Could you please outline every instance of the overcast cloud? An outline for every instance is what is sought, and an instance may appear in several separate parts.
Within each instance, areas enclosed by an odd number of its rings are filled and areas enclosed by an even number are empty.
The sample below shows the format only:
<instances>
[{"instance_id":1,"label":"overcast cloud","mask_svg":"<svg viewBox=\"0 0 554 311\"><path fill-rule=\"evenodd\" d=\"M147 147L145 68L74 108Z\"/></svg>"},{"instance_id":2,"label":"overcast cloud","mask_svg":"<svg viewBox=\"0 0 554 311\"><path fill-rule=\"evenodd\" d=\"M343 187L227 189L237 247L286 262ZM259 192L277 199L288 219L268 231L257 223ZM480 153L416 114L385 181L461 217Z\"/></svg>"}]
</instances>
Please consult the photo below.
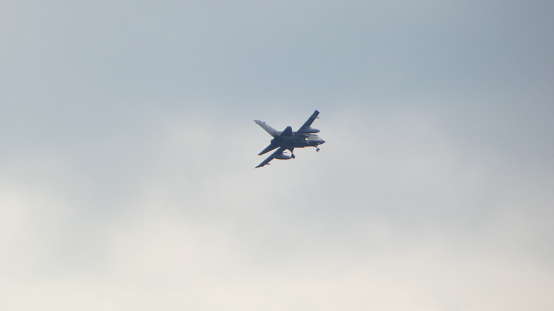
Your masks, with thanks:
<instances>
[{"instance_id":1,"label":"overcast cloud","mask_svg":"<svg viewBox=\"0 0 554 311\"><path fill-rule=\"evenodd\" d=\"M1 0L0 5L0 277L0 309L5 310L376 310L554 310L554 270L554 168L554 4L550 1L241 1L67 1ZM268 144L270 136L252 122L261 119L278 128L299 127L316 108L322 112L314 124L327 142L318 154L312 149L298 149L296 160L275 162L261 169L253 169L263 159L256 154Z\"/></svg>"}]
</instances>

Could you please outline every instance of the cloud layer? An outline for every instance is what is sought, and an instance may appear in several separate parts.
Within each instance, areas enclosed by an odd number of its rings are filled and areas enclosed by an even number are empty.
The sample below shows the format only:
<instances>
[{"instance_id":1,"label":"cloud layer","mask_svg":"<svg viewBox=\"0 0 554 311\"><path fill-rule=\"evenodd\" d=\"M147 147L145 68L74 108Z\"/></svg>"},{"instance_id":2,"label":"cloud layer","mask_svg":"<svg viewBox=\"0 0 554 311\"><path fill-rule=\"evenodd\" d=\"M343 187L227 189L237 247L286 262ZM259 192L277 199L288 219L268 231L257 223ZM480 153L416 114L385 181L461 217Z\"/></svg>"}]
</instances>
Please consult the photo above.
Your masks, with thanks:
<instances>
[{"instance_id":1,"label":"cloud layer","mask_svg":"<svg viewBox=\"0 0 554 311\"><path fill-rule=\"evenodd\" d=\"M0 157L0 310L183 310L307 310L407 310L550 310L554 306L551 228L553 193L552 91L553 73L551 4L545 1L471 3L425 1L267 2L169 1L139 4L129 1L98 1L82 4L59 0L47 4L36 1L2 3L0 12L0 83ZM312 149L296 151L297 159L254 170L261 159L255 155L267 145L270 137L251 121L259 118L278 128L300 126L315 108L322 112L315 125L327 142L318 154Z\"/></svg>"}]
</instances>

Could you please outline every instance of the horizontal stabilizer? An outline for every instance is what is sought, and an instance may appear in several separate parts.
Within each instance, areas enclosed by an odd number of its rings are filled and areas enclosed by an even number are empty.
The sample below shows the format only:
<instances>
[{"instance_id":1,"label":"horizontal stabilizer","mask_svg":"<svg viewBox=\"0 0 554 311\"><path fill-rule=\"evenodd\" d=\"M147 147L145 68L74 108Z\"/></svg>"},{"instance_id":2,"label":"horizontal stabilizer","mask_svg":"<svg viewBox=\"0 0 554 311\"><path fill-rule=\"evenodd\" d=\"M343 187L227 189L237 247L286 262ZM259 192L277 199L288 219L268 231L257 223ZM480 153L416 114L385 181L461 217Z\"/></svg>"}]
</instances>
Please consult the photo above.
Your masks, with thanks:
<instances>
[{"instance_id":1,"label":"horizontal stabilizer","mask_svg":"<svg viewBox=\"0 0 554 311\"><path fill-rule=\"evenodd\" d=\"M262 155L268 152L273 150L278 147L279 147L279 144L271 143L273 144L268 145L265 149L261 151L258 155Z\"/></svg>"},{"instance_id":2,"label":"horizontal stabilizer","mask_svg":"<svg viewBox=\"0 0 554 311\"><path fill-rule=\"evenodd\" d=\"M266 123L262 121L256 120L254 120L256 124L257 124L261 127L272 136L274 137L282 133L273 128Z\"/></svg>"}]
</instances>

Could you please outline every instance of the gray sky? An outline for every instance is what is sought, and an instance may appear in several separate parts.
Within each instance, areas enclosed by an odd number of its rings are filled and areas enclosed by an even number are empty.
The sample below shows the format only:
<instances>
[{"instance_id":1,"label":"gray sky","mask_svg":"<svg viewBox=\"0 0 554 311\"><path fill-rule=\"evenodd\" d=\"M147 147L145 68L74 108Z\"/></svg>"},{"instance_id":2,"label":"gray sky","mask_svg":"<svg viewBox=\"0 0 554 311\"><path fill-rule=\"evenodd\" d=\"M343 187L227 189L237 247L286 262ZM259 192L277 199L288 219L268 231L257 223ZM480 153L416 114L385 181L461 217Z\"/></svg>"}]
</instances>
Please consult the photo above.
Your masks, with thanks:
<instances>
[{"instance_id":1,"label":"gray sky","mask_svg":"<svg viewBox=\"0 0 554 311\"><path fill-rule=\"evenodd\" d=\"M7 310L410 310L553 310L554 306L554 230L551 224L554 214L554 104L554 4L550 1L168 1L4 1L0 4L0 309ZM297 159L254 170L262 158L256 154L268 144L270 137L251 120L262 119L277 128L299 127L316 108L322 112L315 124L327 142L317 154L313 149L297 150Z\"/></svg>"}]
</instances>

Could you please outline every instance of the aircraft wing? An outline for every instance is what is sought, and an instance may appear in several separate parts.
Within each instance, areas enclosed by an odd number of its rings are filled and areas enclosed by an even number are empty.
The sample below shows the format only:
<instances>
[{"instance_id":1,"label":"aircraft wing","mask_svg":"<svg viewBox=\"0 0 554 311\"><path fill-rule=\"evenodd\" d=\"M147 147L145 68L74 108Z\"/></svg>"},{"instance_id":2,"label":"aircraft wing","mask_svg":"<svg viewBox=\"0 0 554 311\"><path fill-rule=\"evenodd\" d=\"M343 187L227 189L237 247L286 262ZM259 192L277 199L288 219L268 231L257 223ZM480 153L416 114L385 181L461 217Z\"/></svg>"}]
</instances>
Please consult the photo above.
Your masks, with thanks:
<instances>
[{"instance_id":1,"label":"aircraft wing","mask_svg":"<svg viewBox=\"0 0 554 311\"><path fill-rule=\"evenodd\" d=\"M285 149L286 148L280 147L262 162L257 166L255 167L257 168L262 167L268 164L269 164L269 162L273 160L277 155L282 154Z\"/></svg>"},{"instance_id":2,"label":"aircraft wing","mask_svg":"<svg viewBox=\"0 0 554 311\"><path fill-rule=\"evenodd\" d=\"M311 127L311 125L317 117L319 115L319 111L317 110L314 111L314 112L308 119L300 128L298 131L298 132L302 132L306 129Z\"/></svg>"}]
</instances>

